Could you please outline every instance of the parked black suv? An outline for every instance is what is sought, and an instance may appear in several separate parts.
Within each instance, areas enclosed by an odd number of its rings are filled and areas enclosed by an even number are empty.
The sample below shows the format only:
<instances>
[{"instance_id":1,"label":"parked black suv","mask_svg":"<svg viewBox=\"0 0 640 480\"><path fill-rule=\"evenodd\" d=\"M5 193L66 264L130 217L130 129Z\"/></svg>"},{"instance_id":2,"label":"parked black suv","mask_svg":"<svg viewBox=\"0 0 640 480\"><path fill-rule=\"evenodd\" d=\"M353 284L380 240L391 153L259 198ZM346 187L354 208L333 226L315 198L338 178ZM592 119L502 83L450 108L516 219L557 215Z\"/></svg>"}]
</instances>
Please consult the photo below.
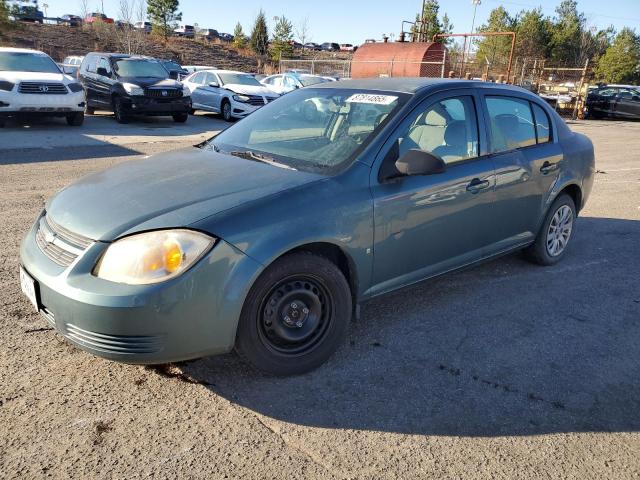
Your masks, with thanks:
<instances>
[{"instance_id":1,"label":"parked black suv","mask_svg":"<svg viewBox=\"0 0 640 480\"><path fill-rule=\"evenodd\" d=\"M320 47L322 51L340 51L340 45L336 43L326 42L320 46Z\"/></svg>"},{"instance_id":2,"label":"parked black suv","mask_svg":"<svg viewBox=\"0 0 640 480\"><path fill-rule=\"evenodd\" d=\"M590 90L586 99L585 112L586 116L593 118L609 117L614 118L640 119L640 86L626 85L600 85Z\"/></svg>"},{"instance_id":3,"label":"parked black suv","mask_svg":"<svg viewBox=\"0 0 640 480\"><path fill-rule=\"evenodd\" d=\"M138 115L172 116L175 122L183 123L187 120L191 105L190 91L179 82L169 78L169 71L157 60L149 57L133 56L122 54L92 52L86 55L80 67L79 78L83 84L86 92L86 114L93 114L96 109L114 112L116 120L120 123L127 123L131 116Z\"/></svg>"}]
</instances>

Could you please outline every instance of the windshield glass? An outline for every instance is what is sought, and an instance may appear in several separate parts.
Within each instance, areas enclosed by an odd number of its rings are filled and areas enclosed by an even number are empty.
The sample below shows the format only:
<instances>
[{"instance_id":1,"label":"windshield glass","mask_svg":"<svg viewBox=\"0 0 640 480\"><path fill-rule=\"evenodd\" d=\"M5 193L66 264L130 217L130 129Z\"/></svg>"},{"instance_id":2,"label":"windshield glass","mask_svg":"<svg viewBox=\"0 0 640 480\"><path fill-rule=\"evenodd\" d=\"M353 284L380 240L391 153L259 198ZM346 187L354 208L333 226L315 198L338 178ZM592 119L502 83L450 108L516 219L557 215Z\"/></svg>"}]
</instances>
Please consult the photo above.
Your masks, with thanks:
<instances>
[{"instance_id":1,"label":"windshield glass","mask_svg":"<svg viewBox=\"0 0 640 480\"><path fill-rule=\"evenodd\" d=\"M176 62L170 61L165 61L163 62L162 62L164 66L167 70L182 70L182 67L178 64Z\"/></svg>"},{"instance_id":2,"label":"windshield glass","mask_svg":"<svg viewBox=\"0 0 640 480\"><path fill-rule=\"evenodd\" d=\"M394 92L365 91L335 88L327 89L309 88L294 91L263 107L233 126L224 131L209 142L215 149L225 152L248 152L296 169L331 174L349 165L355 157L375 136L385 122L389 120L408 99L410 95Z\"/></svg>"},{"instance_id":3,"label":"windshield glass","mask_svg":"<svg viewBox=\"0 0 640 480\"><path fill-rule=\"evenodd\" d=\"M0 52L0 71L18 71L31 72L54 73L61 73L59 68L48 55L19 52Z\"/></svg>"},{"instance_id":4,"label":"windshield glass","mask_svg":"<svg viewBox=\"0 0 640 480\"><path fill-rule=\"evenodd\" d=\"M262 86L255 78L251 76L246 74L224 73L218 73L223 85L226 84L252 85L255 86Z\"/></svg>"},{"instance_id":5,"label":"windshield glass","mask_svg":"<svg viewBox=\"0 0 640 480\"><path fill-rule=\"evenodd\" d=\"M299 79L303 86L308 86L316 84L323 83L327 82L327 80L321 77L307 76L300 76Z\"/></svg>"},{"instance_id":6,"label":"windshield glass","mask_svg":"<svg viewBox=\"0 0 640 480\"><path fill-rule=\"evenodd\" d=\"M136 59L120 59L115 62L115 70L117 74L122 77L145 77L168 78L168 72L159 62L155 61Z\"/></svg>"}]
</instances>

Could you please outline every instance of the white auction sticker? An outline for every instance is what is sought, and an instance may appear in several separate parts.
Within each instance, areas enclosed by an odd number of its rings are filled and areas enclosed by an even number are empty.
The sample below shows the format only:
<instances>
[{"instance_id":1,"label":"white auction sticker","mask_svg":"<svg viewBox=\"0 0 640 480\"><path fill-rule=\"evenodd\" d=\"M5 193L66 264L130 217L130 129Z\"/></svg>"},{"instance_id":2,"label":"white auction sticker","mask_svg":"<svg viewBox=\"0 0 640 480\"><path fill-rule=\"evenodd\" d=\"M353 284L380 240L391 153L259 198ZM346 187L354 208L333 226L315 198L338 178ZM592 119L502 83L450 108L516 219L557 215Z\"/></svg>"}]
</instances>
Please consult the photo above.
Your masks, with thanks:
<instances>
[{"instance_id":1,"label":"white auction sticker","mask_svg":"<svg viewBox=\"0 0 640 480\"><path fill-rule=\"evenodd\" d=\"M346 103L362 103L384 105L389 105L395 101L399 97L390 95L378 94L359 93L353 95L346 99Z\"/></svg>"}]
</instances>

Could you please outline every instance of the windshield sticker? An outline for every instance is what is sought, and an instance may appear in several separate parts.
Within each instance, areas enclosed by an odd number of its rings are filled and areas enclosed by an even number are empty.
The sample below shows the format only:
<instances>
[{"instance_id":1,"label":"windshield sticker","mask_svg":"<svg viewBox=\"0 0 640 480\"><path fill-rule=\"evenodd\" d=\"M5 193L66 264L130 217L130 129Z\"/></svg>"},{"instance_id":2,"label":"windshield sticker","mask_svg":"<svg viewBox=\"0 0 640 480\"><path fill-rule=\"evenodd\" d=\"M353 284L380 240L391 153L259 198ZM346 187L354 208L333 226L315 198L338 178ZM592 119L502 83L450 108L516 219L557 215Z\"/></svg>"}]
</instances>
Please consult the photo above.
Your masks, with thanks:
<instances>
[{"instance_id":1,"label":"windshield sticker","mask_svg":"<svg viewBox=\"0 0 640 480\"><path fill-rule=\"evenodd\" d=\"M348 103L362 103L384 105L389 105L395 101L398 97L397 96L378 94L374 94L361 93L357 94L354 94L345 100Z\"/></svg>"}]
</instances>

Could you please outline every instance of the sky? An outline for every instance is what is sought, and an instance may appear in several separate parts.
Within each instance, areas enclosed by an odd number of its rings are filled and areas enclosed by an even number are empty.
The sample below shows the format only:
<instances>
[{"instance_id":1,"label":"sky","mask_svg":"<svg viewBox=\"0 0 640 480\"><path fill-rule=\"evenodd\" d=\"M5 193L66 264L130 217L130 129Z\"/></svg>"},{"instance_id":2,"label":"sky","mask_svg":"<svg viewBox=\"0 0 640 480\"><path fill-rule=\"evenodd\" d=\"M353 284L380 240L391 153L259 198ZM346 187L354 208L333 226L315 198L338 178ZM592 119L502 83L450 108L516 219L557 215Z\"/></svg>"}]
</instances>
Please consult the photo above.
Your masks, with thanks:
<instances>
[{"instance_id":1,"label":"sky","mask_svg":"<svg viewBox=\"0 0 640 480\"><path fill-rule=\"evenodd\" d=\"M250 31L254 19L259 10L263 8L272 29L274 22L274 17L284 15L298 27L307 17L310 35L309 41L361 44L368 38L380 39L383 34L399 35L402 20L414 20L422 5L422 0L246 0L232 2L225 0L180 0L180 6L183 16L182 23L195 24L202 28L213 28L219 31L232 33L236 22L240 21L246 33ZM586 14L589 26L603 28L612 25L618 30L625 26L633 28L640 33L640 0L578 0L578 9ZM482 0L476 11L475 27L485 22L491 10L501 5L513 14L523 10L541 6L544 14L552 16L560 0ZM440 14L448 13L456 33L470 32L473 19L473 7L470 0L440 0ZM40 6L47 4L47 16L59 16L67 13L80 14L80 0L40 0ZM118 19L120 0L88 0L89 10L101 12L103 1L105 14Z\"/></svg>"}]
</instances>

